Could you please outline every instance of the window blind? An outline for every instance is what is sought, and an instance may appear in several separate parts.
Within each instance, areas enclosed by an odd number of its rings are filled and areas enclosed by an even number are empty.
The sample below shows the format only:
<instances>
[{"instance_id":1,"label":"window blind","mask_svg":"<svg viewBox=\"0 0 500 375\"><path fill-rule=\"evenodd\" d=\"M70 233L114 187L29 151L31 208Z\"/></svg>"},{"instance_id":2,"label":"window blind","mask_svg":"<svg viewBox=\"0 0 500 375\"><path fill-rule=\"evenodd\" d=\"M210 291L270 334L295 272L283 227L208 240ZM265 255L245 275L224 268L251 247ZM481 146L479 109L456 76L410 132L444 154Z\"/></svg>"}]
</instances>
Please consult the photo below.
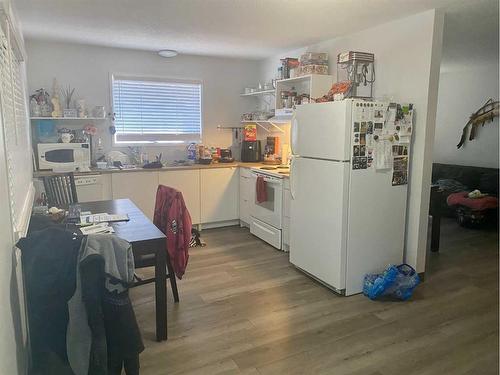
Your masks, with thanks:
<instances>
[{"instance_id":1,"label":"window blind","mask_svg":"<svg viewBox=\"0 0 500 375\"><path fill-rule=\"evenodd\" d=\"M202 115L201 111L202 99L202 86L200 82L189 82L169 80L161 81L157 80L137 79L114 76L112 84L113 109L115 113L115 126L116 130L115 141L119 143L160 142L172 143L191 142L198 142L201 137Z\"/></svg>"},{"instance_id":2,"label":"window blind","mask_svg":"<svg viewBox=\"0 0 500 375\"><path fill-rule=\"evenodd\" d=\"M32 165L31 144L29 136L29 124L26 101L24 67L22 60L22 54L16 46L16 42L12 35L12 31L9 23L6 19L2 19L0 31L0 110L4 147L5 151L11 213L15 233L26 230L28 212L31 206L29 201L32 185Z\"/></svg>"}]
</instances>

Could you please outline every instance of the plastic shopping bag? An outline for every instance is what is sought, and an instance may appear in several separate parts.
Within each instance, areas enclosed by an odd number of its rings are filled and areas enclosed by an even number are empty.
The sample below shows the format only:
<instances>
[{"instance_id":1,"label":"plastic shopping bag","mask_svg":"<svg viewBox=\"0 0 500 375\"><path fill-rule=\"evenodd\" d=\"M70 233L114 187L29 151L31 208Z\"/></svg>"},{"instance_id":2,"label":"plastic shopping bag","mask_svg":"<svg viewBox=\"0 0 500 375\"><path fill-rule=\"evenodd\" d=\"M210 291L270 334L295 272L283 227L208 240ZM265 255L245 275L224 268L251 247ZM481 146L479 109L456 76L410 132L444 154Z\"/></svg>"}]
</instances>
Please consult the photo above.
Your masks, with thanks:
<instances>
[{"instance_id":1,"label":"plastic shopping bag","mask_svg":"<svg viewBox=\"0 0 500 375\"><path fill-rule=\"evenodd\" d=\"M365 276L363 286L363 294L369 298L374 300L382 296L390 296L402 300L406 300L411 297L416 286L420 283L420 279L416 271L409 264L402 264L398 266L391 265L381 274L369 274Z\"/></svg>"}]
</instances>

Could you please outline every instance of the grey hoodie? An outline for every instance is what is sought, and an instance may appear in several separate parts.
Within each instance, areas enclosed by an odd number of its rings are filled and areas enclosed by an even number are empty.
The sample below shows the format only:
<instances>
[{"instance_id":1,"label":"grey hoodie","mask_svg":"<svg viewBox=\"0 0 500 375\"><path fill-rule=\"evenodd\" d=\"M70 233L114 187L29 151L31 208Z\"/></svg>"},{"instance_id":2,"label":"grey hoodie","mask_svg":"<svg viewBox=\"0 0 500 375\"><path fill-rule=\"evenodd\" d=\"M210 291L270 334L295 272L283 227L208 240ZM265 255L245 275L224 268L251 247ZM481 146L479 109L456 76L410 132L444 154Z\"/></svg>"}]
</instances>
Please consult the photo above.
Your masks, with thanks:
<instances>
[{"instance_id":1,"label":"grey hoodie","mask_svg":"<svg viewBox=\"0 0 500 375\"><path fill-rule=\"evenodd\" d=\"M98 256L102 258L104 262L104 271L106 279L105 284L106 289L110 292L115 291L119 293L125 291L134 279L134 261L131 244L115 235L109 234L96 234L89 235L83 240L80 248L77 262L76 289L74 295L68 302L69 320L67 331L67 352L70 365L76 375L88 375L92 336L84 303L82 299L82 284L80 266L90 257ZM113 279L121 283L110 283Z\"/></svg>"}]
</instances>

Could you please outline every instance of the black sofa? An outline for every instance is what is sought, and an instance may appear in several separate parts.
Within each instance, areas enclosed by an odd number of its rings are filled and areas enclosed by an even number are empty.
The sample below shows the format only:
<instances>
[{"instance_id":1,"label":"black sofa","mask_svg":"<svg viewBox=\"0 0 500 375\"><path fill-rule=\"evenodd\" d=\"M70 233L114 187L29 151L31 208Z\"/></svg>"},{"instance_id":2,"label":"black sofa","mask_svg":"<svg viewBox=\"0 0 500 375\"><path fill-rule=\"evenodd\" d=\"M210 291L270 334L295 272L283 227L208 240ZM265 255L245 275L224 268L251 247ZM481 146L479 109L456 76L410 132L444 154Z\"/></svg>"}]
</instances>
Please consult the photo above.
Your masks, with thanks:
<instances>
[{"instance_id":1,"label":"black sofa","mask_svg":"<svg viewBox=\"0 0 500 375\"><path fill-rule=\"evenodd\" d=\"M499 169L456 165L449 164L433 163L432 176L432 182L429 213L432 218L431 241L431 251L435 252L439 251L440 233L440 226L441 216L457 217L460 224L459 216L456 209L447 205L446 200L449 195L456 191L443 188L443 184L438 184L438 181L444 179L457 181L465 186L463 190L470 191L478 189L482 192L498 197L499 173ZM495 225L498 229L498 210L490 210L488 223Z\"/></svg>"}]
</instances>

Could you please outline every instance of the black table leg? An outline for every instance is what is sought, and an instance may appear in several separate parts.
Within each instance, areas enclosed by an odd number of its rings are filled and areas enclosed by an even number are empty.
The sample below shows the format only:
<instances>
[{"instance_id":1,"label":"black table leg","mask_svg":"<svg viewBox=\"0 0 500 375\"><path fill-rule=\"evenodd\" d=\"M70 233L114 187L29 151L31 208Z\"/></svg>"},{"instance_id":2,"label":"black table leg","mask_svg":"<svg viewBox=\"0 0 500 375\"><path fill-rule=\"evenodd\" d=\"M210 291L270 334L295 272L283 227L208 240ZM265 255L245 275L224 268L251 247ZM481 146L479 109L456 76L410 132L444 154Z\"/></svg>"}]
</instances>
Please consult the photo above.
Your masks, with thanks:
<instances>
[{"instance_id":1,"label":"black table leg","mask_svg":"<svg viewBox=\"0 0 500 375\"><path fill-rule=\"evenodd\" d=\"M167 306L166 283L167 279L166 274L167 267L166 252L162 246L156 253L155 276L155 283L156 329L156 335L157 341L167 340Z\"/></svg>"},{"instance_id":2,"label":"black table leg","mask_svg":"<svg viewBox=\"0 0 500 375\"><path fill-rule=\"evenodd\" d=\"M433 252L437 252L439 251L440 241L440 228L441 216L438 214L432 216L431 241L431 251Z\"/></svg>"},{"instance_id":3,"label":"black table leg","mask_svg":"<svg viewBox=\"0 0 500 375\"><path fill-rule=\"evenodd\" d=\"M168 277L170 280L172 290L174 298L174 300L177 304L179 301L179 297L178 290L176 282L176 276L170 261L170 258L167 253L167 260L166 258L167 263L168 273Z\"/></svg>"},{"instance_id":4,"label":"black table leg","mask_svg":"<svg viewBox=\"0 0 500 375\"><path fill-rule=\"evenodd\" d=\"M440 189L438 185L431 185L430 208L430 215L432 216L431 239L431 245L430 247L432 252L438 252L440 243L440 234L441 212L440 213L441 206L441 202L444 198L443 197L443 193Z\"/></svg>"}]
</instances>

